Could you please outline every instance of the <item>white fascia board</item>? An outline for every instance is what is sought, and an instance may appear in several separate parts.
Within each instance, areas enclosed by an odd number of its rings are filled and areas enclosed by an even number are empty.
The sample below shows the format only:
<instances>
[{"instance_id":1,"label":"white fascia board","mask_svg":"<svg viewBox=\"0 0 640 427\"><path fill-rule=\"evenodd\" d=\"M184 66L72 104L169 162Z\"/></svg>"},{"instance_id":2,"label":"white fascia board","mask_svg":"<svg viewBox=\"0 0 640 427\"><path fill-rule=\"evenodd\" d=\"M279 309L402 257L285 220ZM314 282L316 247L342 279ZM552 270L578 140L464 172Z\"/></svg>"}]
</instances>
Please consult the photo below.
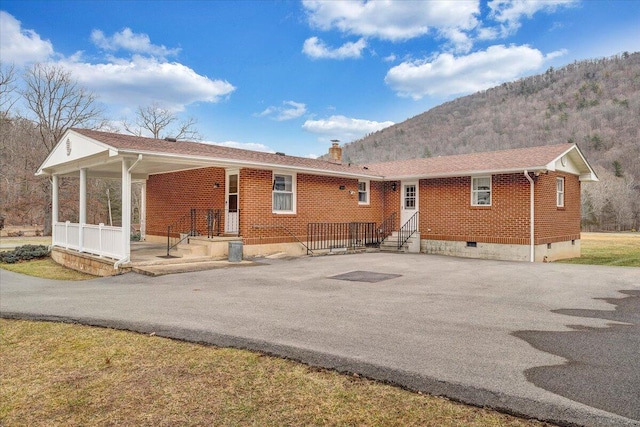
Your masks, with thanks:
<instances>
[{"instance_id":1,"label":"white fascia board","mask_svg":"<svg viewBox=\"0 0 640 427\"><path fill-rule=\"evenodd\" d=\"M54 156L58 156L61 149L61 145L66 144L66 140L70 137L72 137L76 140L81 140L98 147L103 151L108 151L110 156L118 154L117 149L105 143L83 135L70 129L63 134L63 135L46 157L37 170L35 175L51 175L53 170L62 165L64 165L68 162L60 162L52 165L48 165ZM69 163L77 162L83 160L83 157L76 157L69 159ZM99 153L94 151L95 154Z\"/></svg>"},{"instance_id":2,"label":"white fascia board","mask_svg":"<svg viewBox=\"0 0 640 427\"><path fill-rule=\"evenodd\" d=\"M112 158L105 156L104 152L99 154L57 165L54 167L43 169L39 169L36 175L60 175L60 176L72 174L83 168L89 169L96 166L103 166L105 165L119 162L120 158Z\"/></svg>"},{"instance_id":3,"label":"white fascia board","mask_svg":"<svg viewBox=\"0 0 640 427\"><path fill-rule=\"evenodd\" d=\"M509 169L479 170L465 171L430 174L427 173L419 175L389 176L384 177L385 180L408 180L427 179L446 178L470 176L481 176L503 174L522 173L526 170L530 172L541 172L547 170L547 165L542 166L537 166L525 168Z\"/></svg>"},{"instance_id":4,"label":"white fascia board","mask_svg":"<svg viewBox=\"0 0 640 427\"><path fill-rule=\"evenodd\" d=\"M134 151L120 150L120 154L130 153L135 155L140 154L147 156L152 156L157 159L166 159L169 161L177 159L184 161L191 161L201 163L203 167L209 166L230 167L250 167L258 169L273 170L275 169L293 171L302 173L326 176L346 177L376 179L381 180L382 176L360 173L350 173L286 165L247 161L243 160L219 158L203 156L197 156L141 151Z\"/></svg>"},{"instance_id":5,"label":"white fascia board","mask_svg":"<svg viewBox=\"0 0 640 427\"><path fill-rule=\"evenodd\" d=\"M554 159L549 165L553 165L548 169L554 171L556 170L555 166L560 159L564 156L570 156L572 160L577 167L577 169L581 172L580 177L580 181L599 181L595 172L581 151L579 147L575 144L571 144L571 146L561 154ZM575 161L574 157L578 157L579 161Z\"/></svg>"},{"instance_id":6,"label":"white fascia board","mask_svg":"<svg viewBox=\"0 0 640 427\"><path fill-rule=\"evenodd\" d=\"M595 173L594 172L590 172L590 173L581 174L578 179L582 182L598 182L599 180Z\"/></svg>"}]
</instances>

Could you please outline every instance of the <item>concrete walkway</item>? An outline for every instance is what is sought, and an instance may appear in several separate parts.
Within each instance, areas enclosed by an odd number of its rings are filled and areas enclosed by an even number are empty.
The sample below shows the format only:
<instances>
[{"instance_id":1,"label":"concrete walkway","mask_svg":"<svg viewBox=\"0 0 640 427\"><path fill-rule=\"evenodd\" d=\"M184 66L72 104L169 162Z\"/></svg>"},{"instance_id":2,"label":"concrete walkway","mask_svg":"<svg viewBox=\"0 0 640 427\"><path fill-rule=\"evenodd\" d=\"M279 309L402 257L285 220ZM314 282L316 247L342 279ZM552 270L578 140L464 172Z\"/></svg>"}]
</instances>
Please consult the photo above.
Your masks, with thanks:
<instances>
[{"instance_id":1,"label":"concrete walkway","mask_svg":"<svg viewBox=\"0 0 640 427\"><path fill-rule=\"evenodd\" d=\"M599 410L586 402L579 403L530 383L524 372L537 367L563 364L567 359L536 349L514 334L519 331L569 331L576 327L606 328L612 320L561 314L552 310L615 310L615 305L599 298L622 298L621 290L640 291L640 269L553 264L538 264L460 259L439 256L369 253L365 254L303 258L292 260L265 260L265 264L252 268L227 268L151 278L133 273L83 282L63 282L35 279L0 270L0 313L5 317L63 320L132 330L187 340L257 350L340 371L350 372L470 403L566 425L610 426L640 426L640 421L615 414L618 396L606 396ZM613 348L606 351L626 351L638 357L638 350ZM584 387L599 388L585 380ZM605 353L599 363L608 363Z\"/></svg>"}]
</instances>

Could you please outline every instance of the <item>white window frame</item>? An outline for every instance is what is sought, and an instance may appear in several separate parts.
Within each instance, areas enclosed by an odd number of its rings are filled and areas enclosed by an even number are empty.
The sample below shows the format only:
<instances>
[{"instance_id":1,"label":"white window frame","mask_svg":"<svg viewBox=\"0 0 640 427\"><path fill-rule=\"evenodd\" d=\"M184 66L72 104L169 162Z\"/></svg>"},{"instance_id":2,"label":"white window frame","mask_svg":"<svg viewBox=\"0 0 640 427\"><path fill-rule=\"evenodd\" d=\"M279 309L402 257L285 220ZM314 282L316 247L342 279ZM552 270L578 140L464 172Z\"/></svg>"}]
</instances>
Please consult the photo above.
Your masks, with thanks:
<instances>
[{"instance_id":1,"label":"white window frame","mask_svg":"<svg viewBox=\"0 0 640 427\"><path fill-rule=\"evenodd\" d=\"M491 175L487 176L479 176L471 177L471 206L475 206L486 207L492 206L492 176ZM476 181L482 179L489 179L489 190L474 189L474 184ZM482 192L486 192L487 191L489 192L489 204L482 204L478 203L478 194Z\"/></svg>"},{"instance_id":2,"label":"white window frame","mask_svg":"<svg viewBox=\"0 0 640 427\"><path fill-rule=\"evenodd\" d=\"M361 205L369 205L370 203L370 181L368 180L359 180L358 183L358 204ZM363 192L365 196L365 200L363 201L360 200L360 196ZM365 187L364 191L360 189L360 184L364 184L364 188Z\"/></svg>"},{"instance_id":3,"label":"white window frame","mask_svg":"<svg viewBox=\"0 0 640 427\"><path fill-rule=\"evenodd\" d=\"M565 178L563 177L557 177L556 182L556 203L557 207L564 207L565 205Z\"/></svg>"},{"instance_id":4,"label":"white window frame","mask_svg":"<svg viewBox=\"0 0 640 427\"><path fill-rule=\"evenodd\" d=\"M297 184L297 175L295 172L283 171L272 171L272 213L277 214L296 214ZM292 210L275 210L274 197L275 194L291 194L292 202ZM291 191L278 191L273 188L275 183L276 176L291 176Z\"/></svg>"}]
</instances>

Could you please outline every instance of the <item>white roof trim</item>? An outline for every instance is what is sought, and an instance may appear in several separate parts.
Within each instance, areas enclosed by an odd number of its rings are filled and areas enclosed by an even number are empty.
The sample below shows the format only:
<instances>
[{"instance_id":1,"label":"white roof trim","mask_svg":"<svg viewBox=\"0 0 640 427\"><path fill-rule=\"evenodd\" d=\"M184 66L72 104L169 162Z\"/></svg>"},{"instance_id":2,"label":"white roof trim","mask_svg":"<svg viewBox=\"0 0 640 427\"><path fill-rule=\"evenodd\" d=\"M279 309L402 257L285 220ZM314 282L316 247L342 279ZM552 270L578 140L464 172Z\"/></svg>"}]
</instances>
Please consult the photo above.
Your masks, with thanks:
<instances>
[{"instance_id":1,"label":"white roof trim","mask_svg":"<svg viewBox=\"0 0 640 427\"><path fill-rule=\"evenodd\" d=\"M159 152L136 150L120 150L119 154L141 154L149 156L154 156L158 158L178 159L200 161L207 163L213 163L233 167L252 167L271 170L275 169L279 169L317 175L330 176L336 176L375 179L381 179L382 177L378 175L360 173L356 172L350 173L348 172L334 171L324 169L308 168L297 166L267 163L234 159L221 158L205 156L198 156Z\"/></svg>"}]
</instances>

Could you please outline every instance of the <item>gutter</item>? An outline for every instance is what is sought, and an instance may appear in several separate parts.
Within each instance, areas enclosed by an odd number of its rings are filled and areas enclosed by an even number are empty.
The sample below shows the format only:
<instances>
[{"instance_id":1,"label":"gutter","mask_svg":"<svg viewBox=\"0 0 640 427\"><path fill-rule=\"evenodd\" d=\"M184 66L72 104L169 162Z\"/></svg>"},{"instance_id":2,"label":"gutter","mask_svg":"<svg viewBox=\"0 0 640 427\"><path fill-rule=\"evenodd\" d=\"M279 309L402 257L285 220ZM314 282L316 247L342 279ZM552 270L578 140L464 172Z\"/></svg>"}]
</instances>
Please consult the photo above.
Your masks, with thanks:
<instances>
[{"instance_id":1,"label":"gutter","mask_svg":"<svg viewBox=\"0 0 640 427\"><path fill-rule=\"evenodd\" d=\"M116 270L123 264L127 262L130 262L130 254L120 259L114 263L114 269ZM128 169L128 173L131 174L131 172L143 158L142 154L138 154L138 156L136 160ZM129 233L130 231L131 230L126 230L126 232L123 228L123 234L126 235L125 233ZM130 211L128 215L131 215Z\"/></svg>"},{"instance_id":2,"label":"gutter","mask_svg":"<svg viewBox=\"0 0 640 427\"><path fill-rule=\"evenodd\" d=\"M534 181L529 175L527 170L525 170L524 175L530 183L530 262L535 262L535 253L534 230L535 230L534 225L534 216L535 212L534 205Z\"/></svg>"}]
</instances>

